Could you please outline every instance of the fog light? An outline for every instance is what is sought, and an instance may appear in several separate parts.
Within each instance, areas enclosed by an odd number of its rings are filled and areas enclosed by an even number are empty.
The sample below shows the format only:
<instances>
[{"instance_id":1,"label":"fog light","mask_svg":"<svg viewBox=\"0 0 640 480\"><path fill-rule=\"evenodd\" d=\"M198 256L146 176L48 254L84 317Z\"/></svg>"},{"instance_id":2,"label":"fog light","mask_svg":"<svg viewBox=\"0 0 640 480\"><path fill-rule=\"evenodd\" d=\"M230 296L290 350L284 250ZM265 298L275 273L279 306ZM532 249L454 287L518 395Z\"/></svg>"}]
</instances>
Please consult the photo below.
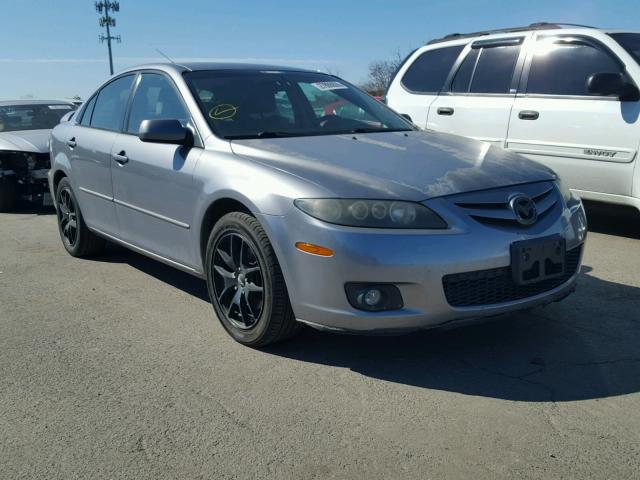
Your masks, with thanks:
<instances>
[{"instance_id":1,"label":"fog light","mask_svg":"<svg viewBox=\"0 0 640 480\"><path fill-rule=\"evenodd\" d=\"M360 310L371 311L397 310L403 308L403 300L398 287L392 284L349 283L345 285L345 289L349 303L353 307Z\"/></svg>"},{"instance_id":2,"label":"fog light","mask_svg":"<svg viewBox=\"0 0 640 480\"><path fill-rule=\"evenodd\" d=\"M367 290L364 294L364 303L371 307L375 307L382 299L382 294L380 290L375 288Z\"/></svg>"}]
</instances>

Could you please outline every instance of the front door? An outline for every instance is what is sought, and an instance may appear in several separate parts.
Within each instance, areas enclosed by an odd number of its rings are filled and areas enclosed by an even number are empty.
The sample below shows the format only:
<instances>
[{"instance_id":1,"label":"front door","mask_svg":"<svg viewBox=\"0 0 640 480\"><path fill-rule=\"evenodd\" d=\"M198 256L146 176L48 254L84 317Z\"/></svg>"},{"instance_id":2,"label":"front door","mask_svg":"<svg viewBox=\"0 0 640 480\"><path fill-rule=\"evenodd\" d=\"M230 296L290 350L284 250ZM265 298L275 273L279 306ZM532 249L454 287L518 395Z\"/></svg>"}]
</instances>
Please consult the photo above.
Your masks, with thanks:
<instances>
[{"instance_id":1,"label":"front door","mask_svg":"<svg viewBox=\"0 0 640 480\"><path fill-rule=\"evenodd\" d=\"M190 118L180 96L170 79L160 73L143 73L139 78L130 109L129 119L124 133L118 136L112 148L114 197L120 228L120 239L147 251L189 267L196 267L200 260L193 257L192 240L195 194L193 175L195 165L202 151L200 148L177 145L142 142L137 136L142 120L177 119L186 126Z\"/></svg>"},{"instance_id":2,"label":"front door","mask_svg":"<svg viewBox=\"0 0 640 480\"><path fill-rule=\"evenodd\" d=\"M565 36L552 37L539 35L529 54L526 70L528 74L523 80L522 93L516 98L510 120L507 148L523 154L548 166L558 173L568 187L580 191L631 196L633 171L640 129L640 102L621 102L617 98L593 95L587 91L587 80L595 73L624 73L624 66L615 55L603 46L584 38Z\"/></svg>"}]
</instances>

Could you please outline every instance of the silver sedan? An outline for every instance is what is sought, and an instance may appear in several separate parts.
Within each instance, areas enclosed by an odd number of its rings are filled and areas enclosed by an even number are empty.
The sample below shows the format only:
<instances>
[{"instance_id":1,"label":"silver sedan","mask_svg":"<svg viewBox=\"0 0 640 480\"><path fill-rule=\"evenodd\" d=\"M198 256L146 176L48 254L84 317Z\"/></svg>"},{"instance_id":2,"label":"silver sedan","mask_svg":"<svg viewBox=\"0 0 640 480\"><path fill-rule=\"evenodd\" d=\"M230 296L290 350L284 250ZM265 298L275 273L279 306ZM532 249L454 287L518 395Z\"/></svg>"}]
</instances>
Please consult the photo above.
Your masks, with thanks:
<instances>
[{"instance_id":1,"label":"silver sedan","mask_svg":"<svg viewBox=\"0 0 640 480\"><path fill-rule=\"evenodd\" d=\"M103 84L70 121L55 128L52 135L52 167L48 180L55 200L62 243L72 256L98 255L109 240L205 279L215 313L233 338L246 345L263 346L292 336L302 324L338 332L394 332L421 329L529 308L562 299L573 290L579 272L587 223L580 200L571 194L550 169L502 149L460 137L419 130L384 105L340 78L319 73L271 66L219 64L155 64L128 69Z\"/></svg>"}]
</instances>

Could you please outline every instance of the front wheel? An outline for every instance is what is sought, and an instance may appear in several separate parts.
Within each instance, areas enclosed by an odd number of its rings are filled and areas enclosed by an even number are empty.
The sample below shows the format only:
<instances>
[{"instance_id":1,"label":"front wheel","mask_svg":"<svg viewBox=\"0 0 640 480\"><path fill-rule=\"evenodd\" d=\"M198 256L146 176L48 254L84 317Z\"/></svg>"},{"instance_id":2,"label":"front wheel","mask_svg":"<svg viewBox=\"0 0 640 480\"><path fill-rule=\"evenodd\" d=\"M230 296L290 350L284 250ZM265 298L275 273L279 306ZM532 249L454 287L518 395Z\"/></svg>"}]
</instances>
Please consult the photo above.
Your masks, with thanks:
<instances>
[{"instance_id":1,"label":"front wheel","mask_svg":"<svg viewBox=\"0 0 640 480\"><path fill-rule=\"evenodd\" d=\"M222 325L235 340L247 346L262 347L289 338L300 329L300 325L295 319L289 300L284 278L272 247L262 227L254 217L240 212L233 212L222 217L213 228L208 241L206 255L206 268L208 291L215 311Z\"/></svg>"}]
</instances>

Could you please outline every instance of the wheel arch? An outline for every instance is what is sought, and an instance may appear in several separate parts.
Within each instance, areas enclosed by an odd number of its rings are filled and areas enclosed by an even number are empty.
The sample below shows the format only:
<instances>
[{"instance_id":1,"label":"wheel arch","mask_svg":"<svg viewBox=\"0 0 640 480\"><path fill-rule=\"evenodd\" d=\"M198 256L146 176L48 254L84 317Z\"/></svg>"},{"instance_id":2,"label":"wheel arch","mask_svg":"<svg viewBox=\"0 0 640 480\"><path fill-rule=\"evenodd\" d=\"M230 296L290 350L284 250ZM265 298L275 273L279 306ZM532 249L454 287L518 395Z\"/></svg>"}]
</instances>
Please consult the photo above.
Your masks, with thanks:
<instances>
[{"instance_id":1,"label":"wheel arch","mask_svg":"<svg viewBox=\"0 0 640 480\"><path fill-rule=\"evenodd\" d=\"M236 212L242 212L254 216L247 203L241 201L235 198L229 197L222 197L214 201L207 207L200 223L199 242L199 248L200 258L204 268L205 262L207 245L211 231L220 218L229 213Z\"/></svg>"}]
</instances>

